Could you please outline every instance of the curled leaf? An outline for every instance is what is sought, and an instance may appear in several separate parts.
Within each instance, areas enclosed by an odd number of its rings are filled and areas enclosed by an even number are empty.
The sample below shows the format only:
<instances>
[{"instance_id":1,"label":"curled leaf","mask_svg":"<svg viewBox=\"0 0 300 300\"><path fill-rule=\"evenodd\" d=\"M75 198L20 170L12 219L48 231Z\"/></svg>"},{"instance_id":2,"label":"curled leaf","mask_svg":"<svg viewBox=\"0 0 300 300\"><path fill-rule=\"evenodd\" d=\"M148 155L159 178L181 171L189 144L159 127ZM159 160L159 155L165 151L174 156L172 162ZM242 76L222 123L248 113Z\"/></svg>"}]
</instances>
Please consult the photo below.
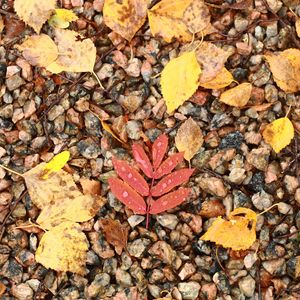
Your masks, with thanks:
<instances>
[{"instance_id":1,"label":"curled leaf","mask_svg":"<svg viewBox=\"0 0 300 300\"><path fill-rule=\"evenodd\" d=\"M220 89L225 87L231 84L234 80L234 79L231 73L224 67L223 67L219 73L212 79L206 82L198 84L201 86L207 89Z\"/></svg>"}]
</instances>

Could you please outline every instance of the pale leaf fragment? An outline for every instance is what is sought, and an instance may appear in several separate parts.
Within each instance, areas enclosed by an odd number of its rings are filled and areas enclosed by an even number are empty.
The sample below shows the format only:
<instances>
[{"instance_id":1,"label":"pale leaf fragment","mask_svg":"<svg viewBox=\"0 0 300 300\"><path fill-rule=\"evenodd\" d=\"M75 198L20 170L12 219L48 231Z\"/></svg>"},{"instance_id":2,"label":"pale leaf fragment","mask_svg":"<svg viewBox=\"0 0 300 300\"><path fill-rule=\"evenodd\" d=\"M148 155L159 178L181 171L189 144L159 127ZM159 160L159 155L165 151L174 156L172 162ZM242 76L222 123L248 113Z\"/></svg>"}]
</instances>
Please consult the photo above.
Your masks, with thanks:
<instances>
[{"instance_id":1,"label":"pale leaf fragment","mask_svg":"<svg viewBox=\"0 0 300 300\"><path fill-rule=\"evenodd\" d=\"M172 112L185 102L187 99L191 97L198 88L199 78L201 71L200 67L198 63L194 52L187 52L176 58L171 60L165 67L162 72L161 77L161 84L162 92L167 108L167 112L170 113Z\"/></svg>"},{"instance_id":2,"label":"pale leaf fragment","mask_svg":"<svg viewBox=\"0 0 300 300\"><path fill-rule=\"evenodd\" d=\"M300 37L300 18L297 18L296 22L295 23L296 32L298 37Z\"/></svg>"},{"instance_id":3,"label":"pale leaf fragment","mask_svg":"<svg viewBox=\"0 0 300 300\"><path fill-rule=\"evenodd\" d=\"M56 0L49 0L45 1L37 0L14 0L14 8L17 14L23 21L34 29L38 34L41 29L43 24L48 20L55 8Z\"/></svg>"},{"instance_id":4,"label":"pale leaf fragment","mask_svg":"<svg viewBox=\"0 0 300 300\"><path fill-rule=\"evenodd\" d=\"M202 145L204 141L201 129L200 128L196 122L190 117L190 118L185 121L179 128L175 137L175 145L179 152L184 152L184 158L189 161L190 161L192 157L196 154Z\"/></svg>"},{"instance_id":5,"label":"pale leaf fragment","mask_svg":"<svg viewBox=\"0 0 300 300\"><path fill-rule=\"evenodd\" d=\"M220 101L228 105L236 107L241 107L245 106L248 102L250 98L252 89L252 85L249 83L243 83L222 93L220 97Z\"/></svg>"},{"instance_id":6,"label":"pale leaf fragment","mask_svg":"<svg viewBox=\"0 0 300 300\"><path fill-rule=\"evenodd\" d=\"M69 271L83 275L85 274L85 267L89 243L85 235L82 231L79 224L67 221L60 224L44 234L39 244L35 257L36 261L46 267L58 271L65 272Z\"/></svg>"},{"instance_id":7,"label":"pale leaf fragment","mask_svg":"<svg viewBox=\"0 0 300 300\"><path fill-rule=\"evenodd\" d=\"M199 86L200 86L207 89L220 89L225 87L231 84L234 80L233 76L232 75L224 66L219 73L218 72L217 76L212 79L211 80L204 83L200 83Z\"/></svg>"},{"instance_id":8,"label":"pale leaf fragment","mask_svg":"<svg viewBox=\"0 0 300 300\"><path fill-rule=\"evenodd\" d=\"M63 29L69 27L70 23L70 22L75 21L79 18L77 16L72 10L64 9L57 9L56 8L55 13L48 21L49 25L53 26L51 27L59 28Z\"/></svg>"}]
</instances>

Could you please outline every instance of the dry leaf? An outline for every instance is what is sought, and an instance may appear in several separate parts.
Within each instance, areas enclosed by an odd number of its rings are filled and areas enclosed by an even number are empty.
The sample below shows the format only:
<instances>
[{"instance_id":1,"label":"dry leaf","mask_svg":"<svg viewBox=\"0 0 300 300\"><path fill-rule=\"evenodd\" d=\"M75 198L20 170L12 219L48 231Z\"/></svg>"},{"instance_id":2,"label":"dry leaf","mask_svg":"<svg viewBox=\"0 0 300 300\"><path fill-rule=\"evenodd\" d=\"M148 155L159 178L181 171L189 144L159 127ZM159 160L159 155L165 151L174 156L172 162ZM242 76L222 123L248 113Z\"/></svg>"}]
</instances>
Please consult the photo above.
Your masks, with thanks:
<instances>
[{"instance_id":1,"label":"dry leaf","mask_svg":"<svg viewBox=\"0 0 300 300\"><path fill-rule=\"evenodd\" d=\"M167 112L171 113L181 105L189 98L194 94L198 87L199 77L201 73L201 70L196 58L195 52L187 52L176 58L171 60L165 67L162 72L161 77L161 84L162 92L167 108Z\"/></svg>"},{"instance_id":2,"label":"dry leaf","mask_svg":"<svg viewBox=\"0 0 300 300\"><path fill-rule=\"evenodd\" d=\"M284 148L288 145L289 145L294 136L294 128L292 123L287 117L283 117L278 119L267 125L263 132L263 137L266 142L271 145L275 152L278 153Z\"/></svg>"},{"instance_id":3,"label":"dry leaf","mask_svg":"<svg viewBox=\"0 0 300 300\"><path fill-rule=\"evenodd\" d=\"M68 151L62 151L62 152L56 155L45 165L44 169L44 173L42 177L43 179L47 179L49 175L62 169L64 166L68 161L70 157L70 152Z\"/></svg>"},{"instance_id":4,"label":"dry leaf","mask_svg":"<svg viewBox=\"0 0 300 300\"><path fill-rule=\"evenodd\" d=\"M109 133L117 140L121 143L124 144L125 142L123 141L117 136L106 122L100 119L101 123L102 126L105 131Z\"/></svg>"},{"instance_id":5,"label":"dry leaf","mask_svg":"<svg viewBox=\"0 0 300 300\"><path fill-rule=\"evenodd\" d=\"M241 207L236 209L229 214L229 220L225 220L219 217L214 221L207 231L200 239L213 242L226 248L230 248L237 251L240 250L246 250L252 246L256 239L256 227L257 217L255 212L250 209Z\"/></svg>"},{"instance_id":6,"label":"dry leaf","mask_svg":"<svg viewBox=\"0 0 300 300\"><path fill-rule=\"evenodd\" d=\"M228 105L236 107L241 107L245 106L248 102L250 98L252 89L252 85L249 83L243 83L222 93L220 97L220 101Z\"/></svg>"},{"instance_id":7,"label":"dry leaf","mask_svg":"<svg viewBox=\"0 0 300 300\"><path fill-rule=\"evenodd\" d=\"M56 8L55 13L48 21L49 25L50 25L56 28L60 28L63 29L69 27L70 23L70 22L75 21L79 18L77 16L73 11L66 9L57 9Z\"/></svg>"},{"instance_id":8,"label":"dry leaf","mask_svg":"<svg viewBox=\"0 0 300 300\"><path fill-rule=\"evenodd\" d=\"M45 1L37 0L14 0L14 8L17 14L23 21L34 29L38 34L41 29L43 24L48 20L55 8L56 0L49 0Z\"/></svg>"},{"instance_id":9,"label":"dry leaf","mask_svg":"<svg viewBox=\"0 0 300 300\"><path fill-rule=\"evenodd\" d=\"M233 76L232 75L224 66L219 73L218 72L217 76L212 79L211 80L204 83L200 83L199 86L200 86L207 89L220 89L225 87L231 84L234 80Z\"/></svg>"},{"instance_id":10,"label":"dry leaf","mask_svg":"<svg viewBox=\"0 0 300 300\"><path fill-rule=\"evenodd\" d=\"M127 244L128 232L128 228L127 228L121 224L118 220L106 219L100 219L100 224L104 233L106 239L108 243L114 246L116 251L118 255L120 255Z\"/></svg>"},{"instance_id":11,"label":"dry leaf","mask_svg":"<svg viewBox=\"0 0 300 300\"><path fill-rule=\"evenodd\" d=\"M40 263L47 268L53 269L57 271L67 272L68 271L84 275L85 273L85 268L89 243L85 235L82 231L79 224L67 221L60 224L44 234L41 240L35 256L37 262Z\"/></svg>"},{"instance_id":12,"label":"dry leaf","mask_svg":"<svg viewBox=\"0 0 300 300\"><path fill-rule=\"evenodd\" d=\"M140 28L144 23L146 18L148 1L146 0L121 0L123 1L115 0L106 0L104 3L103 12L104 22L107 26L127 40L131 41L135 34Z\"/></svg>"},{"instance_id":13,"label":"dry leaf","mask_svg":"<svg viewBox=\"0 0 300 300\"><path fill-rule=\"evenodd\" d=\"M222 70L226 61L231 54L231 52L223 50L223 49L218 47L211 43L207 42L202 42L196 51L196 56L198 61L201 66L202 72L200 78L200 83L205 83L211 80L216 77L218 73Z\"/></svg>"},{"instance_id":14,"label":"dry leaf","mask_svg":"<svg viewBox=\"0 0 300 300\"><path fill-rule=\"evenodd\" d=\"M179 152L184 152L184 158L189 161L190 161L193 156L195 155L202 145L204 140L203 141L203 136L201 130L196 122L190 117L190 118L185 121L179 128L175 137L175 145Z\"/></svg>"},{"instance_id":15,"label":"dry leaf","mask_svg":"<svg viewBox=\"0 0 300 300\"><path fill-rule=\"evenodd\" d=\"M48 65L46 69L53 73L59 73L63 71L70 72L93 72L93 68L95 63L96 57L96 49L94 44L91 39L85 39L82 41L76 39L81 36L77 32L69 30L57 29L55 31L55 42L57 43L59 55L56 61Z\"/></svg>"},{"instance_id":16,"label":"dry leaf","mask_svg":"<svg viewBox=\"0 0 300 300\"><path fill-rule=\"evenodd\" d=\"M17 47L21 51L24 58L33 66L46 67L57 59L58 55L58 48L54 42L49 36L44 34L34 35L30 37L21 45Z\"/></svg>"}]
</instances>

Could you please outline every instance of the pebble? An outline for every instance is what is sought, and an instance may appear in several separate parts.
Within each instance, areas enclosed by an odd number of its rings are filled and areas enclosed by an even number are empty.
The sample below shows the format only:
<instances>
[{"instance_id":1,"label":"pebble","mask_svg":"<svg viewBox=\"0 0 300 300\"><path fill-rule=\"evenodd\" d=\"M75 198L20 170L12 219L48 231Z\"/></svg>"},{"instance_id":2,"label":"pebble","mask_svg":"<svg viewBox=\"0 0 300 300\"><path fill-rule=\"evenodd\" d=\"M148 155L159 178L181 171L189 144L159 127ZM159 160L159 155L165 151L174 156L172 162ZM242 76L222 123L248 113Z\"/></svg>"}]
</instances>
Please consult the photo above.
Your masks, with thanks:
<instances>
[{"instance_id":1,"label":"pebble","mask_svg":"<svg viewBox=\"0 0 300 300\"><path fill-rule=\"evenodd\" d=\"M126 127L126 131L128 135L129 138L135 140L139 140L141 136L142 129L142 125L139 121L131 120L127 122Z\"/></svg>"},{"instance_id":2,"label":"pebble","mask_svg":"<svg viewBox=\"0 0 300 300\"><path fill-rule=\"evenodd\" d=\"M233 168L230 173L228 177L229 180L233 183L237 184L241 184L244 180L246 178L245 169L239 168Z\"/></svg>"},{"instance_id":3,"label":"pebble","mask_svg":"<svg viewBox=\"0 0 300 300\"><path fill-rule=\"evenodd\" d=\"M130 76L134 77L138 77L140 76L142 63L141 62L138 58L133 58L133 59L129 61L128 66L129 67L125 68L125 72Z\"/></svg>"},{"instance_id":4,"label":"pebble","mask_svg":"<svg viewBox=\"0 0 300 300\"><path fill-rule=\"evenodd\" d=\"M88 159L95 159L101 154L101 150L98 144L91 138L87 138L87 139L81 141L77 143L77 147L80 154L84 157Z\"/></svg>"},{"instance_id":5,"label":"pebble","mask_svg":"<svg viewBox=\"0 0 300 300\"><path fill-rule=\"evenodd\" d=\"M137 258L140 258L144 252L151 243L150 239L140 238L135 240L134 241L127 244L127 250L130 255Z\"/></svg>"},{"instance_id":6,"label":"pebble","mask_svg":"<svg viewBox=\"0 0 300 300\"><path fill-rule=\"evenodd\" d=\"M199 215L206 218L211 218L219 216L223 216L225 213L225 208L221 201L216 199L211 199L213 200L207 200L202 203L201 209Z\"/></svg>"},{"instance_id":7,"label":"pebble","mask_svg":"<svg viewBox=\"0 0 300 300\"><path fill-rule=\"evenodd\" d=\"M129 225L133 228L145 220L145 217L140 215L133 215L129 217L127 221L128 221Z\"/></svg>"},{"instance_id":8,"label":"pebble","mask_svg":"<svg viewBox=\"0 0 300 300\"><path fill-rule=\"evenodd\" d=\"M169 244L164 241L157 241L157 242L153 244L153 246L149 249L148 253L154 257L160 260L164 263L170 265L172 264L176 257L176 253Z\"/></svg>"},{"instance_id":9,"label":"pebble","mask_svg":"<svg viewBox=\"0 0 300 300\"><path fill-rule=\"evenodd\" d=\"M213 300L215 300L217 297L217 288L215 284L213 283L206 283L202 285L201 290L201 295L200 299Z\"/></svg>"},{"instance_id":10,"label":"pebble","mask_svg":"<svg viewBox=\"0 0 300 300\"><path fill-rule=\"evenodd\" d=\"M193 275L196 271L196 270L195 266L191 263L185 263L178 274L179 277L182 281L187 279Z\"/></svg>"},{"instance_id":11,"label":"pebble","mask_svg":"<svg viewBox=\"0 0 300 300\"><path fill-rule=\"evenodd\" d=\"M292 215L293 213L293 207L290 205L284 202L279 202L277 208L278 206L278 211L282 214L286 215L287 214Z\"/></svg>"},{"instance_id":12,"label":"pebble","mask_svg":"<svg viewBox=\"0 0 300 300\"><path fill-rule=\"evenodd\" d=\"M266 84L265 89L264 87L265 93L265 98L269 103L273 103L277 101L278 101L278 91L276 87L274 85L270 84Z\"/></svg>"},{"instance_id":13,"label":"pebble","mask_svg":"<svg viewBox=\"0 0 300 300\"><path fill-rule=\"evenodd\" d=\"M121 95L119 98L119 101L122 106L130 112L132 113L136 111L138 108L142 106L143 100L142 96L140 95L130 94L132 95L125 96Z\"/></svg>"},{"instance_id":14,"label":"pebble","mask_svg":"<svg viewBox=\"0 0 300 300\"><path fill-rule=\"evenodd\" d=\"M122 269L118 268L116 272L116 281L120 286L124 287L128 287L132 285L132 279L129 273Z\"/></svg>"},{"instance_id":15,"label":"pebble","mask_svg":"<svg viewBox=\"0 0 300 300\"><path fill-rule=\"evenodd\" d=\"M267 169L269 161L270 151L268 148L258 148L250 151L246 158L248 163L249 163L259 170L264 171Z\"/></svg>"},{"instance_id":16,"label":"pebble","mask_svg":"<svg viewBox=\"0 0 300 300\"><path fill-rule=\"evenodd\" d=\"M16 74L17 75L14 75L6 79L6 85L9 91L13 91L17 89L23 85L25 84L25 82L20 76Z\"/></svg>"},{"instance_id":17,"label":"pebble","mask_svg":"<svg viewBox=\"0 0 300 300\"><path fill-rule=\"evenodd\" d=\"M255 280L249 275L239 280L238 284L241 291L246 297L252 297L254 295L255 289Z\"/></svg>"},{"instance_id":18,"label":"pebble","mask_svg":"<svg viewBox=\"0 0 300 300\"><path fill-rule=\"evenodd\" d=\"M54 105L50 110L47 115L48 116L48 120L50 121L54 121L56 118L64 113L64 109L63 106L59 105Z\"/></svg>"},{"instance_id":19,"label":"pebble","mask_svg":"<svg viewBox=\"0 0 300 300\"><path fill-rule=\"evenodd\" d=\"M262 262L262 265L266 271L275 276L278 275L284 275L284 274L286 270L286 266L285 259L283 258L278 258L280 259L275 259Z\"/></svg>"},{"instance_id":20,"label":"pebble","mask_svg":"<svg viewBox=\"0 0 300 300\"><path fill-rule=\"evenodd\" d=\"M191 282L182 282L178 284L178 289L182 296L182 299L187 300L196 300L199 294L200 288L201 287L199 283L194 281L189 281Z\"/></svg>"},{"instance_id":21,"label":"pebble","mask_svg":"<svg viewBox=\"0 0 300 300\"><path fill-rule=\"evenodd\" d=\"M255 253L251 253L247 254L244 258L244 264L246 268L247 269L251 269L254 264L257 261L258 257L257 259L257 254Z\"/></svg>"},{"instance_id":22,"label":"pebble","mask_svg":"<svg viewBox=\"0 0 300 300\"><path fill-rule=\"evenodd\" d=\"M162 214L157 216L157 220L162 226L167 228L171 230L174 230L176 227L179 221L176 215L170 214Z\"/></svg>"},{"instance_id":23,"label":"pebble","mask_svg":"<svg viewBox=\"0 0 300 300\"><path fill-rule=\"evenodd\" d=\"M108 284L109 286L110 281L110 277L109 275L105 273L100 273L102 274L97 274L91 284L87 287L86 292L87 299L88 298L100 297L105 294Z\"/></svg>"},{"instance_id":24,"label":"pebble","mask_svg":"<svg viewBox=\"0 0 300 300\"><path fill-rule=\"evenodd\" d=\"M228 192L226 187L224 185L222 180L216 177L207 177L199 176L196 180L200 188L206 192L219 197L224 197L226 196Z\"/></svg>"},{"instance_id":25,"label":"pebble","mask_svg":"<svg viewBox=\"0 0 300 300\"><path fill-rule=\"evenodd\" d=\"M295 176L285 175L285 176L283 180L283 181L285 185L285 187L288 192L288 193L293 195L298 187L299 185L298 180Z\"/></svg>"},{"instance_id":26,"label":"pebble","mask_svg":"<svg viewBox=\"0 0 300 300\"><path fill-rule=\"evenodd\" d=\"M260 87L264 85L269 81L271 74L270 72L264 64L263 67L259 68L259 70L258 71L254 73L249 76L250 81L257 87Z\"/></svg>"},{"instance_id":27,"label":"pebble","mask_svg":"<svg viewBox=\"0 0 300 300\"><path fill-rule=\"evenodd\" d=\"M14 285L13 286L11 290L12 295L17 299L22 300L29 300L33 299L33 291L28 284L24 283L20 283L22 284Z\"/></svg>"},{"instance_id":28,"label":"pebble","mask_svg":"<svg viewBox=\"0 0 300 300\"><path fill-rule=\"evenodd\" d=\"M257 193L253 195L251 199L254 206L259 210L264 210L271 206L274 200L272 195L269 194L264 191Z\"/></svg>"},{"instance_id":29,"label":"pebble","mask_svg":"<svg viewBox=\"0 0 300 300\"><path fill-rule=\"evenodd\" d=\"M242 142L243 144L244 138L243 134L238 131L230 133L228 135L223 138L222 139L220 144L219 147L221 149L231 148L240 149Z\"/></svg>"},{"instance_id":30,"label":"pebble","mask_svg":"<svg viewBox=\"0 0 300 300\"><path fill-rule=\"evenodd\" d=\"M96 73L100 80L100 81L105 79L108 78L112 77L114 74L113 65L111 64L104 63L106 64L103 64L100 70Z\"/></svg>"}]
</instances>

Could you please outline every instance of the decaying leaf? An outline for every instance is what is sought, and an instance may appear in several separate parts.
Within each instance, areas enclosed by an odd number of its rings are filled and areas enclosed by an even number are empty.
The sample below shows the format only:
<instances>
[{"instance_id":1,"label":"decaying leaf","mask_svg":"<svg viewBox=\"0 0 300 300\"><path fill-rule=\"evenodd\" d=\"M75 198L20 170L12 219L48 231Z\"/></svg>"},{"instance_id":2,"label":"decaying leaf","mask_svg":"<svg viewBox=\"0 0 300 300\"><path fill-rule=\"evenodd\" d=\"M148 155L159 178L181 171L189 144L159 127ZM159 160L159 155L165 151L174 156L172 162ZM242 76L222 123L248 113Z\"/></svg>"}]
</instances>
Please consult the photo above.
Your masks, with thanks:
<instances>
[{"instance_id":1,"label":"decaying leaf","mask_svg":"<svg viewBox=\"0 0 300 300\"><path fill-rule=\"evenodd\" d=\"M144 23L146 18L148 1L146 0L124 0L120 1L116 0L105 0L103 10L104 22L107 26L127 40L129 41L133 38L135 34L140 28Z\"/></svg>"},{"instance_id":2,"label":"decaying leaf","mask_svg":"<svg viewBox=\"0 0 300 300\"><path fill-rule=\"evenodd\" d=\"M55 42L57 43L58 51L59 55L55 62L51 63L45 68L49 71L53 73L59 73L63 71L70 72L93 72L93 70L96 58L96 48L94 44L91 39L84 39L83 41L77 40L81 37L77 32L69 30L57 29L55 31Z\"/></svg>"},{"instance_id":3,"label":"decaying leaf","mask_svg":"<svg viewBox=\"0 0 300 300\"><path fill-rule=\"evenodd\" d=\"M58 55L58 48L54 42L49 36L44 34L34 35L28 38L22 45L18 46L18 49L22 51L23 56L32 66L46 67L57 59Z\"/></svg>"},{"instance_id":4,"label":"decaying leaf","mask_svg":"<svg viewBox=\"0 0 300 300\"><path fill-rule=\"evenodd\" d=\"M245 106L248 102L251 96L252 86L250 83L242 83L237 86L226 91L222 93L220 97L220 101L228 105L236 107L241 107Z\"/></svg>"},{"instance_id":5,"label":"decaying leaf","mask_svg":"<svg viewBox=\"0 0 300 300\"><path fill-rule=\"evenodd\" d=\"M60 224L44 234L41 240L35 256L36 261L47 267L59 271L65 272L69 271L83 275L85 274L85 267L89 243L85 235L82 231L79 224L68 221Z\"/></svg>"},{"instance_id":6,"label":"decaying leaf","mask_svg":"<svg viewBox=\"0 0 300 300\"><path fill-rule=\"evenodd\" d=\"M100 224L104 233L106 241L110 244L114 246L116 251L118 255L122 255L121 254L123 250L126 246L128 237L128 228L122 225L118 220L106 219L100 219Z\"/></svg>"},{"instance_id":7,"label":"decaying leaf","mask_svg":"<svg viewBox=\"0 0 300 300\"><path fill-rule=\"evenodd\" d=\"M224 220L219 216L212 224L207 231L200 239L213 242L226 248L230 248L237 251L240 250L246 250L252 246L256 239L256 227L257 217L255 212L250 209L241 207L236 209L229 214L229 220Z\"/></svg>"},{"instance_id":8,"label":"decaying leaf","mask_svg":"<svg viewBox=\"0 0 300 300\"><path fill-rule=\"evenodd\" d=\"M234 80L234 79L231 73L224 67L223 67L216 77L215 77L209 81L202 83L199 84L200 86L205 88L208 89L220 89L225 87L231 84Z\"/></svg>"},{"instance_id":9,"label":"decaying leaf","mask_svg":"<svg viewBox=\"0 0 300 300\"><path fill-rule=\"evenodd\" d=\"M37 0L14 0L14 8L17 14L23 21L34 29L38 34L41 29L43 24L48 20L55 8L56 0L49 0L45 1Z\"/></svg>"},{"instance_id":10,"label":"decaying leaf","mask_svg":"<svg viewBox=\"0 0 300 300\"><path fill-rule=\"evenodd\" d=\"M78 19L78 18L74 12L68 9L55 9L55 13L48 21L48 22L52 27L64 29L64 28L68 28L70 24L70 22L75 21Z\"/></svg>"},{"instance_id":11,"label":"decaying leaf","mask_svg":"<svg viewBox=\"0 0 300 300\"><path fill-rule=\"evenodd\" d=\"M161 83L162 93L167 107L167 111L169 114L175 110L194 94L198 87L201 70L196 58L195 52L187 52L176 58L171 60L165 67L162 72L161 77Z\"/></svg>"},{"instance_id":12,"label":"decaying leaf","mask_svg":"<svg viewBox=\"0 0 300 300\"><path fill-rule=\"evenodd\" d=\"M278 119L267 125L263 132L263 137L266 142L271 145L275 152L278 153L284 148L288 145L289 145L294 136L294 128L292 123L287 117L283 117Z\"/></svg>"},{"instance_id":13,"label":"decaying leaf","mask_svg":"<svg viewBox=\"0 0 300 300\"><path fill-rule=\"evenodd\" d=\"M185 121L179 128L175 137L175 143L176 147L180 152L184 152L184 158L189 161L190 161L193 156L195 155L202 145L204 141L202 133L200 128L196 122L190 117L190 118Z\"/></svg>"}]
</instances>

